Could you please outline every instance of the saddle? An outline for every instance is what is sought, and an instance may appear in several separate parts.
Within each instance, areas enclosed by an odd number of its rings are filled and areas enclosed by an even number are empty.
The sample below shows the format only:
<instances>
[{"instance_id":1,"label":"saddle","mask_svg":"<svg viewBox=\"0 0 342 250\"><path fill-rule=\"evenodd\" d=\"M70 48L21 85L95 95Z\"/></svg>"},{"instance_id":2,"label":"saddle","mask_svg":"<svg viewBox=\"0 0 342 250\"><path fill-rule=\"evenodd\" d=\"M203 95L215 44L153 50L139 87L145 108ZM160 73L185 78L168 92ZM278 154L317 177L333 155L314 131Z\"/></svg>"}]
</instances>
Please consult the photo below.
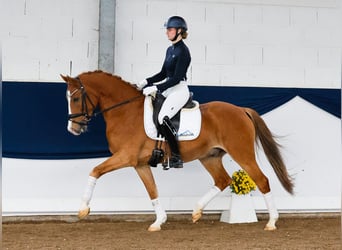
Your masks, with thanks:
<instances>
[{"instance_id":1,"label":"saddle","mask_svg":"<svg viewBox=\"0 0 342 250\"><path fill-rule=\"evenodd\" d=\"M147 136L156 141L155 147L152 153L152 155L149 161L150 166L156 167L159 162L161 162L164 170L169 170L168 160L164 153L162 146L164 139L161 134L157 129L159 126L158 119L158 115L162 105L166 98L159 92L153 100L150 95L145 98L144 109L144 126ZM173 126L177 132L178 141L191 140L196 139L199 135L201 127L201 113L199 107L199 103L192 100L192 92L187 102L183 107L171 120Z\"/></svg>"},{"instance_id":2,"label":"saddle","mask_svg":"<svg viewBox=\"0 0 342 250\"><path fill-rule=\"evenodd\" d=\"M158 120L158 116L161 108L166 98L167 97L163 96L160 92L157 92L154 98L152 98L153 114L152 119L153 117L153 122L157 129L158 130L159 125ZM176 115L171 118L172 125L173 125L177 132L178 130L179 132L180 119L181 111L182 110L178 111ZM183 109L190 109L195 108L196 104L193 100L193 92L190 92L190 95L188 100L186 103L182 108ZM160 131L157 132L160 134Z\"/></svg>"},{"instance_id":3,"label":"saddle","mask_svg":"<svg viewBox=\"0 0 342 250\"><path fill-rule=\"evenodd\" d=\"M200 132L201 126L201 113L199 107L199 102L192 100L192 93L189 99L182 109L171 119L173 126L176 128L179 141L189 140L193 140L197 138ZM154 100L149 96L145 97L144 108L144 127L146 135L150 138L154 140L162 140L162 138L158 137L158 133L157 129L158 125L158 115L165 98L163 95L159 94Z\"/></svg>"}]
</instances>

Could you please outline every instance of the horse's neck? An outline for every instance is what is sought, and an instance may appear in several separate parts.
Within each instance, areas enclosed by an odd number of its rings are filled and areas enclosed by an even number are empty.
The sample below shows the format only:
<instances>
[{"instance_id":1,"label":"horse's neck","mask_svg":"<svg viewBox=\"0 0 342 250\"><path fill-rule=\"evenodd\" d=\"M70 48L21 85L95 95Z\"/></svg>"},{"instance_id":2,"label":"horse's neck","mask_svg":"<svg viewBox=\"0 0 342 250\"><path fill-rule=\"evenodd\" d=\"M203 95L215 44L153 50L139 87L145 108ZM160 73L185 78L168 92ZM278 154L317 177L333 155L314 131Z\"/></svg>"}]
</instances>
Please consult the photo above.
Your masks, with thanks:
<instances>
[{"instance_id":1,"label":"horse's neck","mask_svg":"<svg viewBox=\"0 0 342 250\"><path fill-rule=\"evenodd\" d=\"M124 120L135 114L135 112L142 112L143 105L139 104L143 99L142 93L138 91L128 83L124 81L120 78L115 76L108 75L104 75L101 79L97 79L97 83L94 89L99 92L99 106L101 110L105 110L112 107L113 110L106 111L104 114L105 119L115 120L119 119ZM121 111L125 111L126 116L119 116L118 118L116 114ZM139 96L141 96L141 98L134 99Z\"/></svg>"},{"instance_id":2,"label":"horse's neck","mask_svg":"<svg viewBox=\"0 0 342 250\"><path fill-rule=\"evenodd\" d=\"M138 91L127 82L123 81L120 77L115 76L99 71L92 74L88 74L88 84L87 89L89 88L97 96L98 96L101 108L105 108L109 105L114 103L114 102L118 103L129 99L142 93Z\"/></svg>"}]
</instances>

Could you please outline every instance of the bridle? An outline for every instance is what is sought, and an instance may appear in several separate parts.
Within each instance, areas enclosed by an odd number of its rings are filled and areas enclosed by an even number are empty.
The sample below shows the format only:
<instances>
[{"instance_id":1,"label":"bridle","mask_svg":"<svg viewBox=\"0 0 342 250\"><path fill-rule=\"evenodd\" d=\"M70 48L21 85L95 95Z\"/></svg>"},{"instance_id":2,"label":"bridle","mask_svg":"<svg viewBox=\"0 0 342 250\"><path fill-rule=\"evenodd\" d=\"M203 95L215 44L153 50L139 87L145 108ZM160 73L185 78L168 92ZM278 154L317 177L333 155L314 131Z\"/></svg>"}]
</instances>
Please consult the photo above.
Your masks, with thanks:
<instances>
[{"instance_id":1,"label":"bridle","mask_svg":"<svg viewBox=\"0 0 342 250\"><path fill-rule=\"evenodd\" d=\"M81 95L82 109L80 113L73 114L69 114L67 119L73 123L74 123L78 124L82 126L87 126L93 117L95 117L112 109L120 107L133 101L144 96L145 95L139 95L126 100L113 105L109 107L99 111L92 114L90 114L87 102L88 99L93 111L96 107L91 100L86 91L84 86L79 77L74 78L79 82L80 86L80 87L72 92L68 97L71 99L72 96L78 92L81 91ZM74 119L79 117L83 117L85 118L81 121L75 121Z\"/></svg>"}]
</instances>

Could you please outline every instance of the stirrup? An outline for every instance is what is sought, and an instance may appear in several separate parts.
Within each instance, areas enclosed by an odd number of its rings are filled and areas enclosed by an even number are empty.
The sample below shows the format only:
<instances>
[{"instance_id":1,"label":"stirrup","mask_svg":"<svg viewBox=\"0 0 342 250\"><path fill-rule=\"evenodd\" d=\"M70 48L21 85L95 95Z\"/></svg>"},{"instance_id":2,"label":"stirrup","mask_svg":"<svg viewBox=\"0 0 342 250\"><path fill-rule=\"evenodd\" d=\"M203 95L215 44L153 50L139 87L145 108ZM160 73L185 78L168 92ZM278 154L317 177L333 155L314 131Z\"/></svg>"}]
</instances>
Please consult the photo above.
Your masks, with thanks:
<instances>
[{"instance_id":1,"label":"stirrup","mask_svg":"<svg viewBox=\"0 0 342 250\"><path fill-rule=\"evenodd\" d=\"M162 164L163 168L163 170L169 170L170 169L169 162L167 159L166 162L165 160Z\"/></svg>"},{"instance_id":2,"label":"stirrup","mask_svg":"<svg viewBox=\"0 0 342 250\"><path fill-rule=\"evenodd\" d=\"M160 148L157 148L153 149L151 157L148 162L148 164L152 167L157 167L157 164L161 161L164 156L164 151Z\"/></svg>"},{"instance_id":3,"label":"stirrup","mask_svg":"<svg viewBox=\"0 0 342 250\"><path fill-rule=\"evenodd\" d=\"M152 167L157 167L157 164L161 162L164 157L164 152L161 147L163 142L162 140L157 140L156 140L155 144L155 148L153 150L150 158L148 162L148 164ZM160 138L160 134L158 132L158 139Z\"/></svg>"}]
</instances>

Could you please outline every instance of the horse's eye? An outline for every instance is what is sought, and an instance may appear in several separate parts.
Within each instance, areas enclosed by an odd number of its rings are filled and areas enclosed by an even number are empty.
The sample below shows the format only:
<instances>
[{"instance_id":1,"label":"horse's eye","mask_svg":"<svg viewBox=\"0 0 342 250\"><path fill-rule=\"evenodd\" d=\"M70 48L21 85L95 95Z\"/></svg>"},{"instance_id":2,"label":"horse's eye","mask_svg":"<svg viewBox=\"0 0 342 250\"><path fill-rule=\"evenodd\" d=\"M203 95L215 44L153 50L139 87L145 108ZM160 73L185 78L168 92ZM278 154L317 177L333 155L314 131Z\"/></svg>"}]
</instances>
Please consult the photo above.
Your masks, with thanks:
<instances>
[{"instance_id":1,"label":"horse's eye","mask_svg":"<svg viewBox=\"0 0 342 250\"><path fill-rule=\"evenodd\" d=\"M80 98L78 97L76 97L72 99L74 103L75 102L78 102Z\"/></svg>"}]
</instances>

